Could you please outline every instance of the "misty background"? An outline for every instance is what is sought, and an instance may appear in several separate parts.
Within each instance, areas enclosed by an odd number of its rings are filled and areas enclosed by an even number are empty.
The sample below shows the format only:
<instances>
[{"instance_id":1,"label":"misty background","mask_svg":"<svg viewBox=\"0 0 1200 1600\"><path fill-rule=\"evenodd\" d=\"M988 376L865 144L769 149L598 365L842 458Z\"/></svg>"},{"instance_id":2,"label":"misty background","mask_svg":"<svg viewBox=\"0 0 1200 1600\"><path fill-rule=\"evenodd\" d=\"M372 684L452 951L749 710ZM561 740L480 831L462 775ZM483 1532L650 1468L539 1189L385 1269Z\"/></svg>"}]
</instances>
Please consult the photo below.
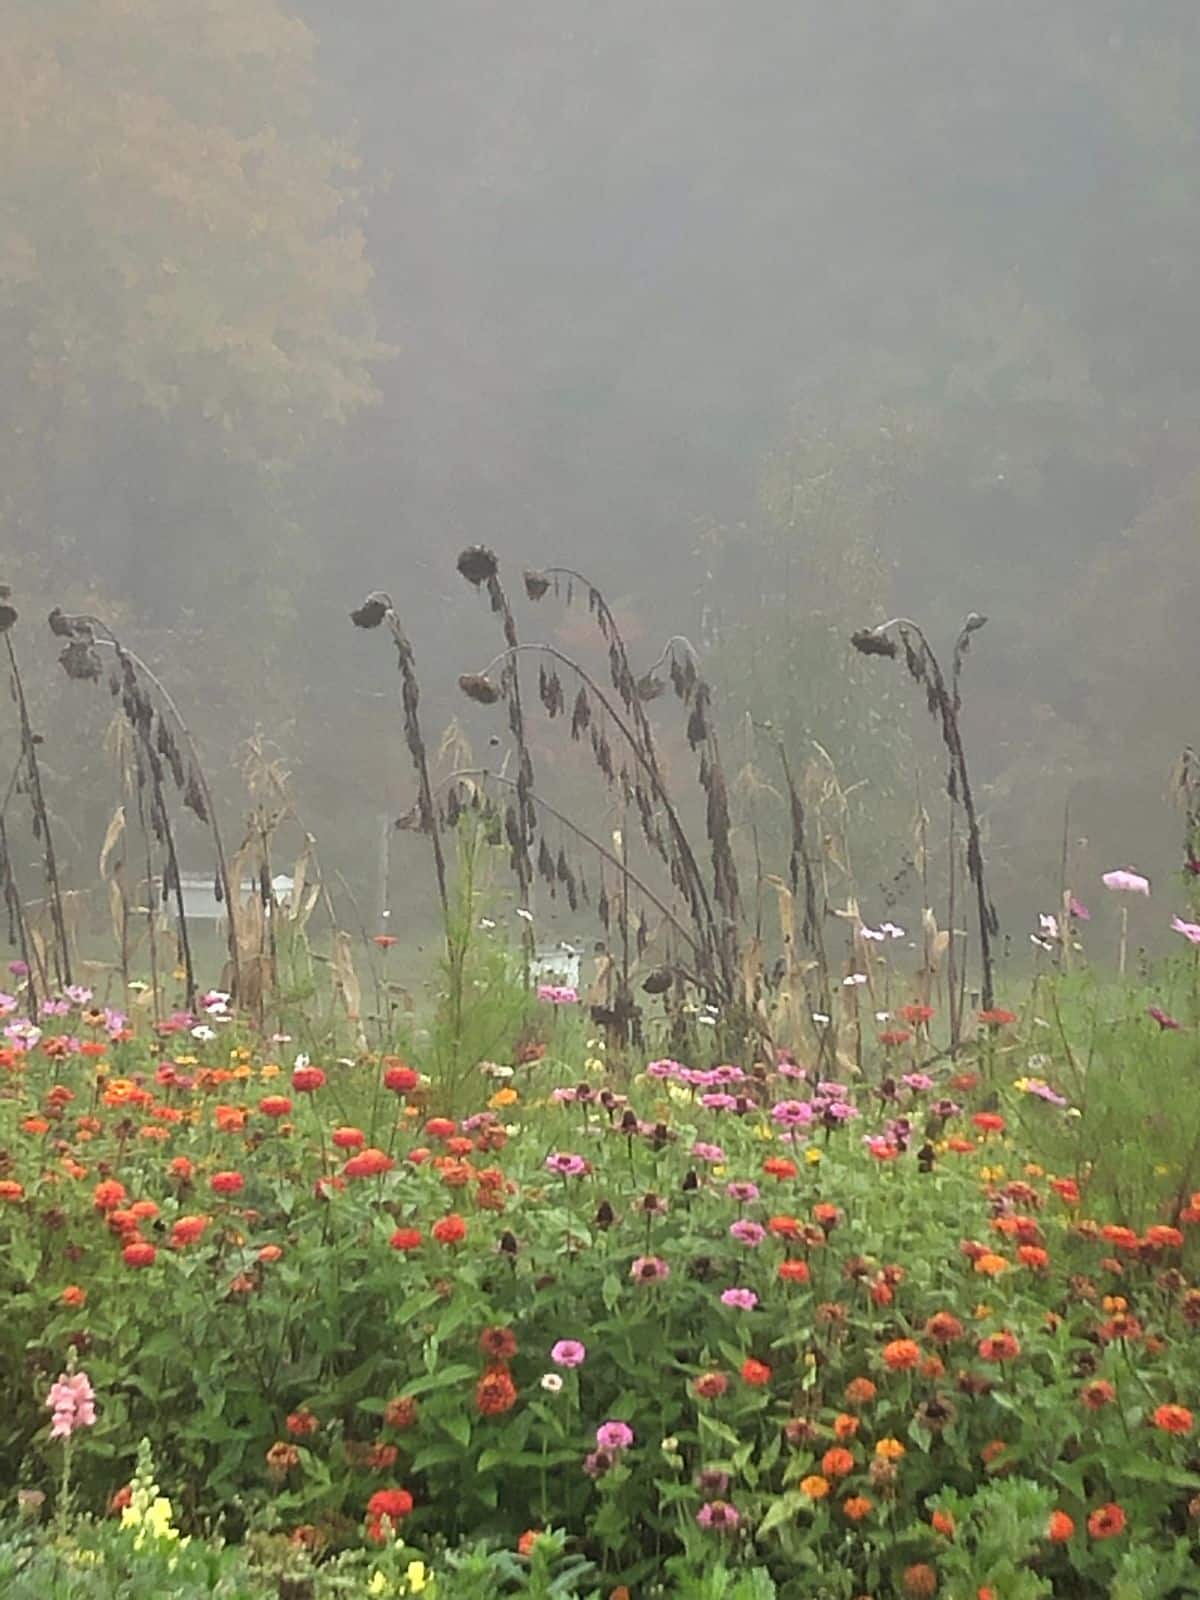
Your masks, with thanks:
<instances>
[{"instance_id":1,"label":"misty background","mask_svg":"<svg viewBox=\"0 0 1200 1600\"><path fill-rule=\"evenodd\" d=\"M694 640L717 689L741 839L787 850L767 723L819 788L836 769L864 914L915 913L921 898L911 862L918 797L945 836L944 767L933 727L893 663L854 656L848 633L898 613L914 616L945 653L969 610L989 616L966 665L964 722L1000 920L1017 948L1058 896L1065 809L1076 892L1096 903L1100 871L1130 864L1163 887L1138 938L1166 923L1183 826L1168 797L1172 764L1195 735L1200 658L1200 335L1200 14L1181 0L874 0L839 8L804 0L380 4L354 0L0 0L0 557L22 618L13 636L33 701L67 881L87 889L116 792L104 746L108 693L64 679L42 619L53 603L101 614L162 674L196 733L235 834L248 803L240 769L247 737L260 734L289 770L296 812L375 922L382 827L413 803L390 650L346 620L366 590L390 590L415 646L431 743L453 717L480 761L501 722L461 698L454 681L502 647L495 621L453 568L461 546L494 546L515 594L523 563L575 565L602 586L645 665L674 631ZM392 840L392 924L433 919L427 851L408 834ZM558 730L537 724L548 788L596 819L606 803ZM604 664L585 612L520 600L521 631ZM687 782L683 731L663 725L663 744Z\"/></svg>"}]
</instances>

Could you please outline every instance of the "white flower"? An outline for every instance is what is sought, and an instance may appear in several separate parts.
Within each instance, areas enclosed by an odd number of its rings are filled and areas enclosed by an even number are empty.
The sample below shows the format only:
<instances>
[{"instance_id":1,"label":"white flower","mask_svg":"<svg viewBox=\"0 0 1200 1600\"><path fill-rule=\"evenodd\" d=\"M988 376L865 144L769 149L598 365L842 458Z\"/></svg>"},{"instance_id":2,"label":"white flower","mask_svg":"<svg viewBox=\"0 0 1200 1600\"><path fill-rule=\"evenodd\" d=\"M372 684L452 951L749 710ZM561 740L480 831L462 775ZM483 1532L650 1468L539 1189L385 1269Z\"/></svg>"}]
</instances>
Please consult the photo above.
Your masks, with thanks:
<instances>
[{"instance_id":1,"label":"white flower","mask_svg":"<svg viewBox=\"0 0 1200 1600\"><path fill-rule=\"evenodd\" d=\"M866 984L868 980L866 974L854 973L843 979L842 987L856 987Z\"/></svg>"},{"instance_id":2,"label":"white flower","mask_svg":"<svg viewBox=\"0 0 1200 1600\"><path fill-rule=\"evenodd\" d=\"M811 1014L812 1020L820 1025L824 1025L829 1023L831 1019L829 1015L824 1013L814 1011Z\"/></svg>"},{"instance_id":3,"label":"white flower","mask_svg":"<svg viewBox=\"0 0 1200 1600\"><path fill-rule=\"evenodd\" d=\"M209 1042L213 1040L217 1037L215 1030L206 1025L202 1024L194 1027L190 1030L192 1037L202 1042Z\"/></svg>"},{"instance_id":4,"label":"white flower","mask_svg":"<svg viewBox=\"0 0 1200 1600\"><path fill-rule=\"evenodd\" d=\"M533 913L526 908L518 907L515 914L527 922L532 923L534 920Z\"/></svg>"},{"instance_id":5,"label":"white flower","mask_svg":"<svg viewBox=\"0 0 1200 1600\"><path fill-rule=\"evenodd\" d=\"M547 1373L540 1379L540 1385L543 1390L552 1394L559 1394L563 1388L563 1379L558 1373Z\"/></svg>"}]
</instances>

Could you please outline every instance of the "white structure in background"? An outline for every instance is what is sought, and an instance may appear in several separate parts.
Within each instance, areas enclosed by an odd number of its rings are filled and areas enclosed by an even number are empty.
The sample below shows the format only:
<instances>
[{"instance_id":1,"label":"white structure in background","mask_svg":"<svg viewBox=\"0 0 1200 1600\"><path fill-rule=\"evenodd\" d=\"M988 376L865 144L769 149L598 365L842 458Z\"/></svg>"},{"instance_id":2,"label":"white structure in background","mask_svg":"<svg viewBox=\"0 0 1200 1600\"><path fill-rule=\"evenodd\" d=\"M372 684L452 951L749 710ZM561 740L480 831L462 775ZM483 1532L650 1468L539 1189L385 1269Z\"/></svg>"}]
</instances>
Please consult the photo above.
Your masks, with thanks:
<instances>
[{"instance_id":1,"label":"white structure in background","mask_svg":"<svg viewBox=\"0 0 1200 1600\"><path fill-rule=\"evenodd\" d=\"M578 989L581 977L581 958L579 949L562 940L558 945L540 947L536 950L530 969L530 980L535 985L554 985Z\"/></svg>"},{"instance_id":2,"label":"white structure in background","mask_svg":"<svg viewBox=\"0 0 1200 1600\"><path fill-rule=\"evenodd\" d=\"M188 921L223 921L226 914L224 904L216 897L214 876L183 872L180 877L183 898L184 914ZM289 901L294 886L292 876L278 875L271 880L275 901L281 905ZM242 884L242 900L258 893L258 884L248 881Z\"/></svg>"}]
</instances>

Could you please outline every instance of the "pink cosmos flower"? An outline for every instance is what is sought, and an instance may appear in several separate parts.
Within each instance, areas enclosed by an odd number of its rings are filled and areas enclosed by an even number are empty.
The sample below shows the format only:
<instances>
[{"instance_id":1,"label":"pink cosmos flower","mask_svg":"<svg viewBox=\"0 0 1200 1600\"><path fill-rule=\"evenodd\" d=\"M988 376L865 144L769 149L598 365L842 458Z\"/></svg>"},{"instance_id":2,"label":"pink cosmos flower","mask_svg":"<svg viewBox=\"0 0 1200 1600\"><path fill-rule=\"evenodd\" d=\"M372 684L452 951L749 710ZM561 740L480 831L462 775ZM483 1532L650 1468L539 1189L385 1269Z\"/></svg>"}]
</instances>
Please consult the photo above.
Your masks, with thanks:
<instances>
[{"instance_id":1,"label":"pink cosmos flower","mask_svg":"<svg viewBox=\"0 0 1200 1600\"><path fill-rule=\"evenodd\" d=\"M57 1382L51 1385L46 1404L53 1412L50 1438L69 1438L78 1428L94 1426L96 1419L94 1392L86 1373L78 1372L70 1375L62 1374Z\"/></svg>"},{"instance_id":2,"label":"pink cosmos flower","mask_svg":"<svg viewBox=\"0 0 1200 1600\"><path fill-rule=\"evenodd\" d=\"M609 1420L596 1430L596 1442L599 1450L612 1452L628 1448L634 1444L634 1433L628 1425L621 1421Z\"/></svg>"},{"instance_id":3,"label":"pink cosmos flower","mask_svg":"<svg viewBox=\"0 0 1200 1600\"><path fill-rule=\"evenodd\" d=\"M753 1310L759 1303L757 1294L753 1290L739 1287L732 1287L722 1292L720 1299L723 1304L730 1307L746 1310Z\"/></svg>"},{"instance_id":4,"label":"pink cosmos flower","mask_svg":"<svg viewBox=\"0 0 1200 1600\"><path fill-rule=\"evenodd\" d=\"M550 1353L552 1361L559 1366L570 1369L582 1365L586 1357L586 1348L581 1342L569 1339L557 1341L553 1346Z\"/></svg>"},{"instance_id":5,"label":"pink cosmos flower","mask_svg":"<svg viewBox=\"0 0 1200 1600\"><path fill-rule=\"evenodd\" d=\"M1200 924L1187 922L1175 915L1170 924L1172 930L1183 935L1190 942L1194 944L1200 944Z\"/></svg>"},{"instance_id":6,"label":"pink cosmos flower","mask_svg":"<svg viewBox=\"0 0 1200 1600\"><path fill-rule=\"evenodd\" d=\"M1105 887L1115 891L1150 895L1150 884L1147 878L1128 869L1117 869L1103 874L1101 880Z\"/></svg>"}]
</instances>

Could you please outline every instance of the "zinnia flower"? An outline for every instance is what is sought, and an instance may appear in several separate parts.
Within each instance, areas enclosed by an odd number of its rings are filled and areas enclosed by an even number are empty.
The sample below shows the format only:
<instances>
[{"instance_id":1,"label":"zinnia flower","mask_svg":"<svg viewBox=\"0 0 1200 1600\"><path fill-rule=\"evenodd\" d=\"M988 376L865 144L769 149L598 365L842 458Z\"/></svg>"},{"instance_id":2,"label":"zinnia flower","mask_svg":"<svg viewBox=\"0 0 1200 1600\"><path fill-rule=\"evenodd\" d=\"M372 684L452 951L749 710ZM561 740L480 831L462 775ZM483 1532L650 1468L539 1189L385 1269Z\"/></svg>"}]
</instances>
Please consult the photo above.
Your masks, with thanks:
<instances>
[{"instance_id":1,"label":"zinnia flower","mask_svg":"<svg viewBox=\"0 0 1200 1600\"><path fill-rule=\"evenodd\" d=\"M563 1152L554 1152L547 1157L544 1164L547 1170L556 1175L566 1177L575 1177L586 1173L588 1165L584 1158L578 1154Z\"/></svg>"},{"instance_id":2,"label":"zinnia flower","mask_svg":"<svg viewBox=\"0 0 1200 1600\"><path fill-rule=\"evenodd\" d=\"M699 1375L693 1382L692 1389L694 1394L698 1397L704 1399L719 1399L728 1391L729 1380L725 1374L715 1371L710 1371Z\"/></svg>"},{"instance_id":3,"label":"zinnia flower","mask_svg":"<svg viewBox=\"0 0 1200 1600\"><path fill-rule=\"evenodd\" d=\"M1047 1531L1047 1537L1050 1542L1067 1542L1075 1535L1075 1524L1072 1518L1066 1513L1060 1510L1054 1510L1050 1516Z\"/></svg>"},{"instance_id":4,"label":"zinnia flower","mask_svg":"<svg viewBox=\"0 0 1200 1600\"><path fill-rule=\"evenodd\" d=\"M221 1171L213 1174L210 1185L214 1193L225 1195L232 1195L240 1192L245 1186L245 1178L237 1171Z\"/></svg>"},{"instance_id":5,"label":"zinnia flower","mask_svg":"<svg viewBox=\"0 0 1200 1600\"><path fill-rule=\"evenodd\" d=\"M742 1380L752 1387L764 1386L770 1382L772 1374L771 1368L766 1364L752 1357L748 1357L743 1363L740 1369Z\"/></svg>"},{"instance_id":6,"label":"zinnia flower","mask_svg":"<svg viewBox=\"0 0 1200 1600\"><path fill-rule=\"evenodd\" d=\"M383 1076L384 1087L397 1094L407 1094L417 1087L420 1081L419 1074L408 1066L399 1063L395 1063L386 1067Z\"/></svg>"},{"instance_id":7,"label":"zinnia flower","mask_svg":"<svg viewBox=\"0 0 1200 1600\"><path fill-rule=\"evenodd\" d=\"M758 1304L758 1296L754 1291L747 1288L735 1287L723 1291L720 1297L722 1303L727 1306L745 1310L753 1310Z\"/></svg>"},{"instance_id":8,"label":"zinnia flower","mask_svg":"<svg viewBox=\"0 0 1200 1600\"><path fill-rule=\"evenodd\" d=\"M1150 884L1147 878L1128 869L1118 869L1104 873L1101 880L1105 887L1114 891L1150 895Z\"/></svg>"},{"instance_id":9,"label":"zinnia flower","mask_svg":"<svg viewBox=\"0 0 1200 1600\"><path fill-rule=\"evenodd\" d=\"M1117 1536L1125 1530L1127 1520L1125 1512L1119 1504L1111 1502L1098 1508L1089 1515L1087 1524L1089 1532L1094 1539L1101 1540Z\"/></svg>"},{"instance_id":10,"label":"zinnia flower","mask_svg":"<svg viewBox=\"0 0 1200 1600\"><path fill-rule=\"evenodd\" d=\"M501 1363L509 1361L516 1355L518 1347L516 1338L511 1329L505 1327L493 1326L484 1329L480 1336L479 1345L480 1351L494 1362Z\"/></svg>"},{"instance_id":11,"label":"zinnia flower","mask_svg":"<svg viewBox=\"0 0 1200 1600\"><path fill-rule=\"evenodd\" d=\"M596 1430L596 1441L599 1451L614 1452L631 1447L634 1442L634 1433L626 1423L616 1420L608 1420Z\"/></svg>"},{"instance_id":12,"label":"zinnia flower","mask_svg":"<svg viewBox=\"0 0 1200 1600\"><path fill-rule=\"evenodd\" d=\"M140 1240L134 1240L125 1246L122 1252L122 1257L126 1265L135 1268L143 1268L151 1266L155 1261L157 1253L153 1244Z\"/></svg>"},{"instance_id":13,"label":"zinnia flower","mask_svg":"<svg viewBox=\"0 0 1200 1600\"><path fill-rule=\"evenodd\" d=\"M979 1355L985 1360L1000 1363L1015 1359L1020 1355L1021 1349L1020 1343L1011 1332L1003 1330L993 1335L981 1339L978 1346Z\"/></svg>"},{"instance_id":14,"label":"zinnia flower","mask_svg":"<svg viewBox=\"0 0 1200 1600\"><path fill-rule=\"evenodd\" d=\"M467 1235L467 1224L459 1214L451 1213L435 1222L431 1230L432 1235L437 1242L446 1245L460 1243Z\"/></svg>"},{"instance_id":15,"label":"zinnia flower","mask_svg":"<svg viewBox=\"0 0 1200 1600\"><path fill-rule=\"evenodd\" d=\"M889 1342L883 1349L882 1358L885 1364L893 1371L911 1370L920 1363L920 1348L912 1339L900 1339Z\"/></svg>"},{"instance_id":16,"label":"zinnia flower","mask_svg":"<svg viewBox=\"0 0 1200 1600\"><path fill-rule=\"evenodd\" d=\"M1185 1435L1191 1433L1193 1426L1193 1414L1188 1408L1177 1404L1162 1404L1153 1413L1153 1425L1162 1431L1178 1435Z\"/></svg>"},{"instance_id":17,"label":"zinnia flower","mask_svg":"<svg viewBox=\"0 0 1200 1600\"><path fill-rule=\"evenodd\" d=\"M395 1532L399 1523L410 1513L413 1507L413 1499L408 1491L396 1487L378 1491L370 1497L367 1507L367 1538L374 1543L383 1543L389 1531Z\"/></svg>"},{"instance_id":18,"label":"zinnia flower","mask_svg":"<svg viewBox=\"0 0 1200 1600\"><path fill-rule=\"evenodd\" d=\"M367 1147L348 1159L344 1165L343 1172L346 1177L356 1179L380 1176L392 1170L395 1166L395 1160L384 1151L373 1147Z\"/></svg>"},{"instance_id":19,"label":"zinnia flower","mask_svg":"<svg viewBox=\"0 0 1200 1600\"><path fill-rule=\"evenodd\" d=\"M586 1358L586 1347L577 1340L558 1340L552 1347L550 1353L551 1359L556 1365L570 1369L582 1365Z\"/></svg>"},{"instance_id":20,"label":"zinnia flower","mask_svg":"<svg viewBox=\"0 0 1200 1600\"><path fill-rule=\"evenodd\" d=\"M740 1522L740 1515L733 1505L723 1500L715 1500L702 1505L696 1516L696 1521L702 1528L728 1533L735 1532Z\"/></svg>"},{"instance_id":21,"label":"zinnia flower","mask_svg":"<svg viewBox=\"0 0 1200 1600\"><path fill-rule=\"evenodd\" d=\"M657 1257L639 1257L634 1260L630 1272L630 1277L636 1281L644 1282L661 1281L669 1277L670 1269L666 1262Z\"/></svg>"},{"instance_id":22,"label":"zinnia flower","mask_svg":"<svg viewBox=\"0 0 1200 1600\"><path fill-rule=\"evenodd\" d=\"M476 1405L480 1414L487 1416L503 1414L515 1405L517 1398L516 1386L506 1368L497 1366L488 1369L480 1378L476 1387Z\"/></svg>"}]
</instances>

